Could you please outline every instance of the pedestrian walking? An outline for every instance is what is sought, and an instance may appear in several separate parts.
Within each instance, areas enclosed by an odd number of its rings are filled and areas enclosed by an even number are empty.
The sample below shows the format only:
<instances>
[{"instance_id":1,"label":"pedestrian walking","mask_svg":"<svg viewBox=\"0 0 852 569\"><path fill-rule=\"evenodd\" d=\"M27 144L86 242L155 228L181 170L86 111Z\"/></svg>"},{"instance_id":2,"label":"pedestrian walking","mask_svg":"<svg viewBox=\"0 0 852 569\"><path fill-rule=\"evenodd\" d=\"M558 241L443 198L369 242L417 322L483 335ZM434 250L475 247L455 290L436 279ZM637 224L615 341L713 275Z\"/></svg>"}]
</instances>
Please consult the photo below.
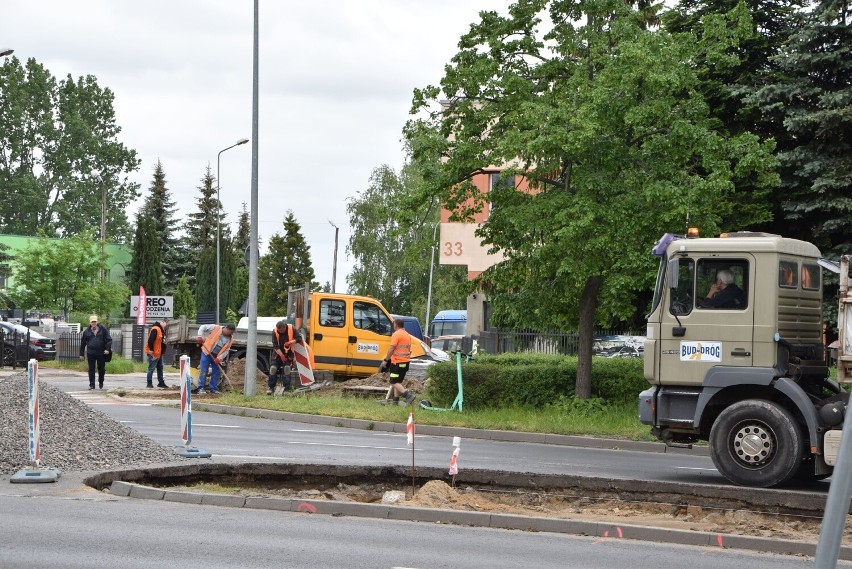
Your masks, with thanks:
<instances>
[{"instance_id":1,"label":"pedestrian walking","mask_svg":"<svg viewBox=\"0 0 852 569\"><path fill-rule=\"evenodd\" d=\"M112 346L112 339L108 329L98 322L98 315L90 315L90 325L84 331L82 335L80 350L80 358L81 362L86 356L88 363L89 389L94 391L95 387L95 367L97 366L99 388L103 390L105 374L105 366L108 356L111 356Z\"/></svg>"},{"instance_id":2,"label":"pedestrian walking","mask_svg":"<svg viewBox=\"0 0 852 569\"><path fill-rule=\"evenodd\" d=\"M220 373L220 366L227 357L231 345L233 341L233 333L236 327L232 324L218 325L214 324L200 326L197 341L201 346L202 353L199 367L198 388L197 393L201 395L206 394L206 384L208 369L212 368L210 372L210 394L218 394L218 381Z\"/></svg>"},{"instance_id":3,"label":"pedestrian walking","mask_svg":"<svg viewBox=\"0 0 852 569\"><path fill-rule=\"evenodd\" d=\"M165 351L165 345L164 341L166 320L155 322L150 328L145 348L148 360L148 366L146 380L146 388L153 388L153 373L156 368L158 382L157 387L162 388L168 388L168 385L164 382L162 357Z\"/></svg>"}]
</instances>

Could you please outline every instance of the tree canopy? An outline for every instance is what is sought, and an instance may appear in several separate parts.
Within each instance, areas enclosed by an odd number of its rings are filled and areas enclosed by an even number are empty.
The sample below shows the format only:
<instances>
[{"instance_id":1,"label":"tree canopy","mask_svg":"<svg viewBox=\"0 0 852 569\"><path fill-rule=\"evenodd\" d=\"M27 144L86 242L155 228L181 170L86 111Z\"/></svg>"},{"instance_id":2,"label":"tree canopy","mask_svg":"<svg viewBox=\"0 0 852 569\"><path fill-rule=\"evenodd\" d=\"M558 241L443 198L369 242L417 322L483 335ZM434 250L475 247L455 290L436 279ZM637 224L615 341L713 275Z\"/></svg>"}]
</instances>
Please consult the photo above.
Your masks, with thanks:
<instances>
[{"instance_id":1,"label":"tree canopy","mask_svg":"<svg viewBox=\"0 0 852 569\"><path fill-rule=\"evenodd\" d=\"M276 233L270 238L267 252L259 259L258 280L258 314L269 316L282 316L287 314L288 287L313 282L315 276L310 254L310 248L301 232L301 225L297 222L293 212L288 210L283 223L284 234Z\"/></svg>"},{"instance_id":2,"label":"tree canopy","mask_svg":"<svg viewBox=\"0 0 852 569\"><path fill-rule=\"evenodd\" d=\"M0 232L26 235L71 236L100 225L102 205L105 191L107 237L124 243L132 234L126 214L127 207L138 195L138 185L129 181L128 175L140 167L135 151L127 148L119 139L121 129L116 122L113 106L114 96L111 90L100 86L93 75L73 79L70 75L59 81L42 65L31 57L24 66L16 57L10 57L0 67L0 185L4 191L4 199L0 201Z\"/></svg>"},{"instance_id":3,"label":"tree canopy","mask_svg":"<svg viewBox=\"0 0 852 569\"><path fill-rule=\"evenodd\" d=\"M446 67L440 86L416 90L412 112L418 113L445 98L445 107L410 121L405 130L415 156L441 154L443 162L425 178L425 188L463 220L490 201L491 214L479 231L485 243L504 254L505 261L482 274L480 285L492 296L495 321L526 327L579 326L580 343L577 396L589 397L592 331L595 323L629 315L635 293L651 288L653 271L649 247L663 232L682 229L693 222L712 234L737 216L739 226L769 219L769 209L760 207L760 193L756 191L747 216L731 202L736 178L749 178L753 188L763 191L777 184L771 143L748 132L730 134L719 129L699 88L701 66L737 64L737 42L751 32L748 13L741 5L725 15L706 16L702 35L648 29L654 13L617 0L566 1L520 0L510 6L508 16L486 11L460 40L459 52ZM525 192L515 185L500 185L486 197L469 181L475 174L500 169L529 185Z\"/></svg>"}]
</instances>

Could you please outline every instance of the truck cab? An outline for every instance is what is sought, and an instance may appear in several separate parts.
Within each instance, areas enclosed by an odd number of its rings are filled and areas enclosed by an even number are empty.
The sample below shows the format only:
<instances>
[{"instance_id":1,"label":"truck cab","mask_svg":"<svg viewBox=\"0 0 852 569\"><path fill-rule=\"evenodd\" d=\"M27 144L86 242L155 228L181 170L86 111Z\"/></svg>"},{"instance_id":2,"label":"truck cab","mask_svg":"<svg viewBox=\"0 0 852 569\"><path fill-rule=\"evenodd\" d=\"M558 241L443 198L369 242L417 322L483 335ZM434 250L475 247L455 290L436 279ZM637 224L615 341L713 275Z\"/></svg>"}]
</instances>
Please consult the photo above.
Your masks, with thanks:
<instances>
[{"instance_id":1,"label":"truck cab","mask_svg":"<svg viewBox=\"0 0 852 569\"><path fill-rule=\"evenodd\" d=\"M691 238L666 234L652 250L661 260L644 346L644 374L652 387L639 394L640 421L651 426L653 434L671 446L685 446L701 440L709 441L712 460L722 475L739 485L774 486L796 477L821 478L830 475L832 459L826 460L825 432L838 427L836 414L821 409L836 409L849 399L829 376L822 344L822 289L819 249L810 243L763 233L739 232L716 238Z\"/></svg>"},{"instance_id":2,"label":"truck cab","mask_svg":"<svg viewBox=\"0 0 852 569\"><path fill-rule=\"evenodd\" d=\"M389 348L393 327L392 317L380 302L372 297L311 291L306 287L290 288L288 307L297 328L302 330L303 336L313 351L316 369L333 371L336 375L351 376L368 376L376 373ZM415 339L412 346L412 358L425 357L429 348Z\"/></svg>"}]
</instances>

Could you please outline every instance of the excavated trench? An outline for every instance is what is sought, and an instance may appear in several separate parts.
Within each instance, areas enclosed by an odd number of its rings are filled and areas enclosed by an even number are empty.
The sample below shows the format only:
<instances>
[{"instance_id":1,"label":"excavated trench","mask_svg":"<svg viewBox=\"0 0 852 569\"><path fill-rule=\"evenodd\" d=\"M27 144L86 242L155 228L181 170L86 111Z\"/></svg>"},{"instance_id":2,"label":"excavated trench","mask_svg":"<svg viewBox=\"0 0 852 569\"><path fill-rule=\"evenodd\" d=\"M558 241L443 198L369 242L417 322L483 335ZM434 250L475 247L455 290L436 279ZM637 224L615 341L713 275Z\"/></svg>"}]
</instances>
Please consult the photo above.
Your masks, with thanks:
<instances>
[{"instance_id":1,"label":"excavated trench","mask_svg":"<svg viewBox=\"0 0 852 569\"><path fill-rule=\"evenodd\" d=\"M106 489L116 480L158 489L188 492L211 492L254 497L260 496L304 500L381 504L389 492L394 492L399 505L568 519L620 521L622 523L793 539L817 539L826 496L817 492L623 480L564 475L521 474L469 469L463 471L453 480L443 468L417 468L413 476L410 468L390 467L366 467L320 464L244 464L195 463L183 466L104 472L88 478L85 483L96 489Z\"/></svg>"}]
</instances>

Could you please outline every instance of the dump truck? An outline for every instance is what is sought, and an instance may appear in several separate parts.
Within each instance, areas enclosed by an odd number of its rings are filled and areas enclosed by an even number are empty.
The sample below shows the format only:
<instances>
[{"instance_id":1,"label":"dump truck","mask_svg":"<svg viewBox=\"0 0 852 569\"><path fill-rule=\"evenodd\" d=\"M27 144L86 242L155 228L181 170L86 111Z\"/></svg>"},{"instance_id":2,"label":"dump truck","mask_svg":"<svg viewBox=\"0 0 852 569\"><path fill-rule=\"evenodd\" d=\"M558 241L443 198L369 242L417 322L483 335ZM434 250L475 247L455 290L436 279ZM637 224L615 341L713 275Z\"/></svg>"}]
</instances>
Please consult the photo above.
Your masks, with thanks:
<instances>
[{"instance_id":1,"label":"dump truck","mask_svg":"<svg viewBox=\"0 0 852 569\"><path fill-rule=\"evenodd\" d=\"M794 479L813 480L830 476L837 458L844 416L850 397L841 385L852 381L852 298L849 291L849 256L842 257L839 263L822 259L818 247L806 242L765 233L737 232L711 238L665 234L651 251L661 259L644 344L644 376L652 386L639 395L639 418L656 437L670 446L687 446L707 440L714 465L725 478L738 485L757 487L778 486ZM839 273L837 381L831 380L822 332L823 268Z\"/></svg>"},{"instance_id":2,"label":"dump truck","mask_svg":"<svg viewBox=\"0 0 852 569\"><path fill-rule=\"evenodd\" d=\"M181 355L189 355L191 366L196 368L199 364L201 355L201 348L197 343L198 331L201 325L190 321L184 316L167 322L163 340L174 349L176 363ZM257 333L256 349L257 353L257 368L264 373L268 374L274 352L273 347L274 340L271 330L258 328ZM234 339L229 352L229 358L244 358L247 351L247 341L248 333L247 328L238 326L233 335Z\"/></svg>"}]
</instances>

